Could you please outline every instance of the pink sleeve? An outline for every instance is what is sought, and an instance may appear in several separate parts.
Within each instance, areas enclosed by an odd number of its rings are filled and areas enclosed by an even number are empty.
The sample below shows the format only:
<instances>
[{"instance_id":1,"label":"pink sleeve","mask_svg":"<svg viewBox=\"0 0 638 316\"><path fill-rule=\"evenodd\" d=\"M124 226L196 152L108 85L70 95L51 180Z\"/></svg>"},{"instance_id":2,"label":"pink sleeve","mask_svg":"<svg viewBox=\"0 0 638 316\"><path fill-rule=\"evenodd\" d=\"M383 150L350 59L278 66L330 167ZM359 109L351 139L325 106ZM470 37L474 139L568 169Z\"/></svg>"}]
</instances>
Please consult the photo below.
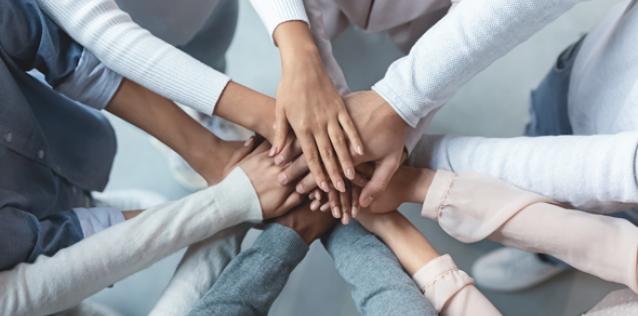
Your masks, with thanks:
<instances>
[{"instance_id":1,"label":"pink sleeve","mask_svg":"<svg viewBox=\"0 0 638 316\"><path fill-rule=\"evenodd\" d=\"M452 173L439 171L435 177L424 202L422 213L425 217L436 219L443 230L460 241L467 242L475 242L486 238L528 251L545 253L558 258L578 269L606 280L623 284L638 292L637 272L638 228L626 220L569 209L553 204L544 197L521 190L501 181L477 175L468 175L456 176Z\"/></svg>"},{"instance_id":2,"label":"pink sleeve","mask_svg":"<svg viewBox=\"0 0 638 316\"><path fill-rule=\"evenodd\" d=\"M483 296L473 284L473 281L465 272L458 269L453 260L449 255L443 255L429 262L412 276L427 298L441 315L459 316L466 315L483 315L488 316L501 314L489 300Z\"/></svg>"}]
</instances>

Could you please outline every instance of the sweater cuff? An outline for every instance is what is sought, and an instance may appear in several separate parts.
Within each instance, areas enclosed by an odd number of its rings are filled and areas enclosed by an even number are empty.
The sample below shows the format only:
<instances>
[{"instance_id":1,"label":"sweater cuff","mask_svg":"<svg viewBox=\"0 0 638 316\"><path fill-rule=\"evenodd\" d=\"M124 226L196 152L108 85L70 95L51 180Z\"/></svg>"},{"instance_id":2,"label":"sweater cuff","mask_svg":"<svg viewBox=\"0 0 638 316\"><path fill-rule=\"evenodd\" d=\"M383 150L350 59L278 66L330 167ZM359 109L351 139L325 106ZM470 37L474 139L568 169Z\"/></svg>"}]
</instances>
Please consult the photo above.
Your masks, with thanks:
<instances>
[{"instance_id":1,"label":"sweater cuff","mask_svg":"<svg viewBox=\"0 0 638 316\"><path fill-rule=\"evenodd\" d=\"M295 266L304 258L309 248L299 234L291 228L280 224L275 223L273 224L269 224L261 235L256 240L252 247L254 249L259 249L269 256L278 259L286 265Z\"/></svg>"},{"instance_id":2,"label":"sweater cuff","mask_svg":"<svg viewBox=\"0 0 638 316\"><path fill-rule=\"evenodd\" d=\"M412 108L414 107L405 102L395 90L391 86L388 79L385 78L373 85L371 89L381 96L395 111L411 128L416 128L421 118ZM435 110L433 106L432 108L425 113L427 114L433 110Z\"/></svg>"},{"instance_id":3,"label":"sweater cuff","mask_svg":"<svg viewBox=\"0 0 638 316\"><path fill-rule=\"evenodd\" d=\"M441 170L437 171L429 188L424 201L421 214L427 218L435 220L437 219L441 208L446 199L455 177L454 173L447 171Z\"/></svg>"},{"instance_id":4,"label":"sweater cuff","mask_svg":"<svg viewBox=\"0 0 638 316\"><path fill-rule=\"evenodd\" d=\"M435 309L439 312L443 309L451 298L463 288L474 283L473 279L467 275L464 271L459 270L451 257L447 254L431 260L414 274L413 278L421 289L428 300L434 305Z\"/></svg>"},{"instance_id":5,"label":"sweater cuff","mask_svg":"<svg viewBox=\"0 0 638 316\"><path fill-rule=\"evenodd\" d=\"M78 218L84 237L86 238L117 224L125 221L122 211L114 208L76 208L72 210Z\"/></svg>"},{"instance_id":6,"label":"sweater cuff","mask_svg":"<svg viewBox=\"0 0 638 316\"><path fill-rule=\"evenodd\" d=\"M236 167L226 176L222 182L210 188L203 191L213 190L221 192L224 197L223 201L232 205L220 205L220 209L231 208L237 210L236 216L240 217L237 223L247 221L257 223L263 220L262 210L259 198L249 178L240 167Z\"/></svg>"},{"instance_id":7,"label":"sweater cuff","mask_svg":"<svg viewBox=\"0 0 638 316\"><path fill-rule=\"evenodd\" d=\"M274 30L282 23L290 21L302 21L309 24L309 20L304 5L303 0L251 0L251 4L257 12L265 26L269 34L274 42Z\"/></svg>"}]
</instances>

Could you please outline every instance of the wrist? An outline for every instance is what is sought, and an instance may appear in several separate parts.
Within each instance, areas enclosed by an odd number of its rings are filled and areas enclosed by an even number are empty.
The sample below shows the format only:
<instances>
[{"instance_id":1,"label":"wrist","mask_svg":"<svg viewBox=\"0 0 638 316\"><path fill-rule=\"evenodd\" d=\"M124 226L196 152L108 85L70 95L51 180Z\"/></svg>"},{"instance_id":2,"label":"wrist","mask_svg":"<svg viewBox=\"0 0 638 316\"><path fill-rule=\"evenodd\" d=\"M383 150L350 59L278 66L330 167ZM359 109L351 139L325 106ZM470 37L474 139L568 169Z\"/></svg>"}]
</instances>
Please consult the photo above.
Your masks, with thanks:
<instances>
[{"instance_id":1,"label":"wrist","mask_svg":"<svg viewBox=\"0 0 638 316\"><path fill-rule=\"evenodd\" d=\"M275 100L272 98L236 83L231 81L222 94L215 109L214 114L246 128L254 131L263 136L271 142L274 136L273 126L275 121Z\"/></svg>"},{"instance_id":2,"label":"wrist","mask_svg":"<svg viewBox=\"0 0 638 316\"><path fill-rule=\"evenodd\" d=\"M404 177L405 181L403 184L406 189L401 192L405 193L402 197L402 202L415 203L421 203L424 201L435 173L429 169L406 167L399 168L400 176Z\"/></svg>"}]
</instances>

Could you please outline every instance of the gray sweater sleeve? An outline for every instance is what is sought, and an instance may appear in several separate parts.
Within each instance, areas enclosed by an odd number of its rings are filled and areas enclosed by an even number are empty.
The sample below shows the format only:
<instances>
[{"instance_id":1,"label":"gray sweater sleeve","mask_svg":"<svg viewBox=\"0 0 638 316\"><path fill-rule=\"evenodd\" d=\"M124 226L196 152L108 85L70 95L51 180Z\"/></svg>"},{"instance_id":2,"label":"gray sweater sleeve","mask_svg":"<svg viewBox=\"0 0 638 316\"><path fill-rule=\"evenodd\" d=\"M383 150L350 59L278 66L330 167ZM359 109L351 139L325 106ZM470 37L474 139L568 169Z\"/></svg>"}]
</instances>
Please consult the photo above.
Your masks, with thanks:
<instances>
[{"instance_id":1,"label":"gray sweater sleeve","mask_svg":"<svg viewBox=\"0 0 638 316\"><path fill-rule=\"evenodd\" d=\"M323 241L324 245L334 260L336 269L342 278L352 286L352 294L356 307L362 315L399 315L403 316L416 315L437 315L436 311L423 295L411 278L403 270L399 262L390 250L383 243L357 223L356 221L348 225L340 225L328 236Z\"/></svg>"},{"instance_id":2,"label":"gray sweater sleeve","mask_svg":"<svg viewBox=\"0 0 638 316\"><path fill-rule=\"evenodd\" d=\"M295 231L285 226L277 224L270 224L258 238L250 249L245 250L232 260L212 287L188 314L192 316L225 315L266 315L286 283L290 274L297 265L306 255L308 247Z\"/></svg>"}]
</instances>

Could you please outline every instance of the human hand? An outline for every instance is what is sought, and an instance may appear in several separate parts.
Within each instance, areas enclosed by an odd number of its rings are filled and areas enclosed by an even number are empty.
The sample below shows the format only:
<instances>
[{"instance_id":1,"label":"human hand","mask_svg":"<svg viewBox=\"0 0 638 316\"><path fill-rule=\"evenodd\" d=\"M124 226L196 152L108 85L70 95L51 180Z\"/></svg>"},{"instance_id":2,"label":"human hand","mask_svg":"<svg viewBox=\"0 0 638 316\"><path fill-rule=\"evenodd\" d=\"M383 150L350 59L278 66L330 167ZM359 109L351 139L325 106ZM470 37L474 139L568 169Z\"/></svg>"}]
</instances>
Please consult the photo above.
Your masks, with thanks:
<instances>
[{"instance_id":1,"label":"human hand","mask_svg":"<svg viewBox=\"0 0 638 316\"><path fill-rule=\"evenodd\" d=\"M249 178L259 198L262 209L263 218L268 219L283 215L292 208L302 203L304 199L303 196L295 192L293 186L283 186L276 182L275 178L281 171L281 167L277 166L268 155L269 144L265 142L261 142L250 154L240 161L238 165L246 174ZM258 141L253 138L251 147Z\"/></svg>"},{"instance_id":2,"label":"human hand","mask_svg":"<svg viewBox=\"0 0 638 316\"><path fill-rule=\"evenodd\" d=\"M334 226L336 220L328 214L320 212L312 212L309 207L309 203L306 203L297 207L285 215L277 218L274 221L278 223L289 227L296 231L309 246L315 239L319 238Z\"/></svg>"},{"instance_id":3,"label":"human hand","mask_svg":"<svg viewBox=\"0 0 638 316\"><path fill-rule=\"evenodd\" d=\"M355 175L352 153L363 154L363 145L356 128L341 97L326 73L317 48L310 34L307 24L293 20L278 26L274 35L281 51L282 63L282 77L277 93L275 122L275 138L270 155L274 156L282 150L288 136L288 123L292 128L304 153L303 158L313 176L314 183L327 193L331 190L329 183L340 192L345 192L346 186L342 174L348 179L353 179Z\"/></svg>"},{"instance_id":4,"label":"human hand","mask_svg":"<svg viewBox=\"0 0 638 316\"><path fill-rule=\"evenodd\" d=\"M367 162L373 162L375 167L374 172L371 176L370 181L364 186L358 203L363 207L369 206L372 202L385 188L400 164L404 153L404 143L408 130L408 126L385 101L379 95L372 91L365 91L351 94L345 98L347 109L351 114L355 124L365 142L365 155L355 157L355 165ZM298 158L288 166L279 178L281 183L290 183L302 178L297 184L296 189L298 193L307 193L314 188L314 181L312 177L304 176L308 169L306 161Z\"/></svg>"}]
</instances>

